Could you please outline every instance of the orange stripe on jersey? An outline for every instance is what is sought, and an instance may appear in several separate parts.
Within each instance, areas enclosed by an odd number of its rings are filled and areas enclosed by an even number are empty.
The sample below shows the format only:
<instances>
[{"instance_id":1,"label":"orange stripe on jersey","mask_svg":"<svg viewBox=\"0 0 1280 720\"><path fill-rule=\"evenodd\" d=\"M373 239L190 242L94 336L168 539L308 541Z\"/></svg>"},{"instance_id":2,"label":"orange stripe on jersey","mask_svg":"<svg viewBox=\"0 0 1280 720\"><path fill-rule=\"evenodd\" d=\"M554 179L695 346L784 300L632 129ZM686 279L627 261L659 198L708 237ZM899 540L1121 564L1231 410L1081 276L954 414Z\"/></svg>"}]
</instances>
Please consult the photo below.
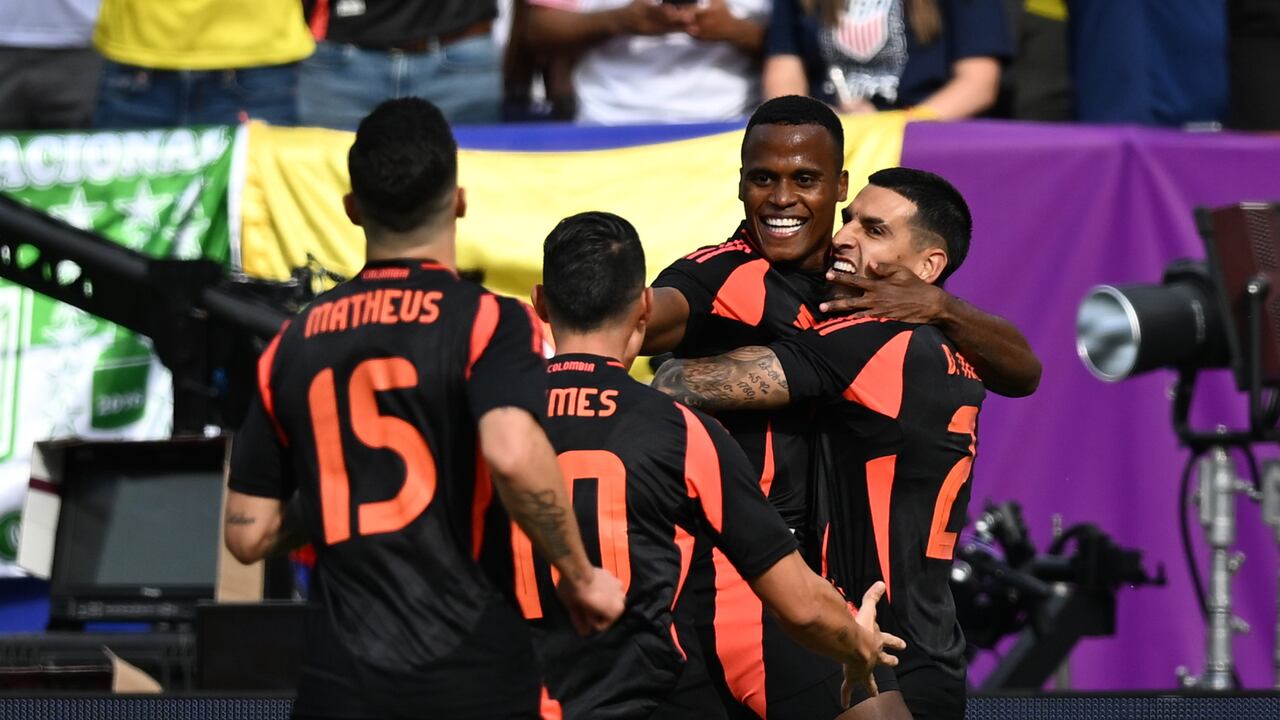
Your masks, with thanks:
<instances>
[{"instance_id":1,"label":"orange stripe on jersey","mask_svg":"<svg viewBox=\"0 0 1280 720\"><path fill-rule=\"evenodd\" d=\"M888 320L881 318L840 316L818 323L815 327L818 331L820 335L825 336L833 332L849 327L871 322L887 322Z\"/></svg>"},{"instance_id":2,"label":"orange stripe on jersey","mask_svg":"<svg viewBox=\"0 0 1280 720\"><path fill-rule=\"evenodd\" d=\"M882 576L886 586L886 598L891 600L891 578L889 556L889 533L892 491L896 465L896 454L871 460L866 465L867 489L878 558Z\"/></svg>"},{"instance_id":3,"label":"orange stripe on jersey","mask_svg":"<svg viewBox=\"0 0 1280 720\"><path fill-rule=\"evenodd\" d=\"M751 326L757 326L763 318L765 306L765 276L771 266L766 259L758 259L741 265L732 272L718 291L713 303L712 314L737 320Z\"/></svg>"},{"instance_id":4,"label":"orange stripe on jersey","mask_svg":"<svg viewBox=\"0 0 1280 720\"><path fill-rule=\"evenodd\" d=\"M540 713L542 720L562 720L563 716L563 710L560 702L550 697L548 690L544 684L541 691L540 708Z\"/></svg>"},{"instance_id":5,"label":"orange stripe on jersey","mask_svg":"<svg viewBox=\"0 0 1280 720\"><path fill-rule=\"evenodd\" d=\"M472 512L472 559L479 560L483 542L485 515L492 501L493 491L492 479L487 464L479 447L477 447L476 456L476 464L475 483Z\"/></svg>"},{"instance_id":6,"label":"orange stripe on jersey","mask_svg":"<svg viewBox=\"0 0 1280 720\"><path fill-rule=\"evenodd\" d=\"M276 415L274 407L274 398L270 382L274 361L285 330L289 327L290 321L286 320L280 329L259 358L257 369L258 384L264 408L282 444L288 446L288 439Z\"/></svg>"},{"instance_id":7,"label":"orange stripe on jersey","mask_svg":"<svg viewBox=\"0 0 1280 720\"><path fill-rule=\"evenodd\" d=\"M468 363L465 370L465 377L469 379L474 365L487 347L496 329L499 318L499 307L496 297L489 294L481 295L473 323L470 341L470 353Z\"/></svg>"},{"instance_id":8,"label":"orange stripe on jersey","mask_svg":"<svg viewBox=\"0 0 1280 720\"><path fill-rule=\"evenodd\" d=\"M675 404L684 416L686 427L685 473L686 486L689 497L699 498L706 518L716 532L722 532L723 524L723 505L720 466L718 455L710 436L698 417L686 407Z\"/></svg>"},{"instance_id":9,"label":"orange stripe on jersey","mask_svg":"<svg viewBox=\"0 0 1280 720\"><path fill-rule=\"evenodd\" d=\"M680 554L680 571L671 606L673 612L679 599L691 565L695 540L693 536L677 524L675 528L674 542ZM687 659L687 655L679 640L675 625L673 620L670 630L675 647L679 650L683 658Z\"/></svg>"},{"instance_id":10,"label":"orange stripe on jersey","mask_svg":"<svg viewBox=\"0 0 1280 720\"><path fill-rule=\"evenodd\" d=\"M523 616L527 619L540 619L543 615L535 570L533 550L531 540L513 520L511 527L514 573L514 590Z\"/></svg>"},{"instance_id":11,"label":"orange stripe on jersey","mask_svg":"<svg viewBox=\"0 0 1280 720\"><path fill-rule=\"evenodd\" d=\"M829 576L828 559L828 551L830 535L830 523L827 523L824 528L821 549L821 572L824 578Z\"/></svg>"},{"instance_id":12,"label":"orange stripe on jersey","mask_svg":"<svg viewBox=\"0 0 1280 720\"><path fill-rule=\"evenodd\" d=\"M532 351L537 355L542 356L544 351L543 338L543 324L533 308L527 304L522 302L521 304L529 317L531 325L532 343Z\"/></svg>"},{"instance_id":13,"label":"orange stripe on jersey","mask_svg":"<svg viewBox=\"0 0 1280 720\"><path fill-rule=\"evenodd\" d=\"M729 240L722 244L697 250L686 256L686 259L701 263L715 256L729 252L750 252L750 247L744 242L740 240Z\"/></svg>"},{"instance_id":14,"label":"orange stripe on jersey","mask_svg":"<svg viewBox=\"0 0 1280 720\"><path fill-rule=\"evenodd\" d=\"M770 495L772 483L775 475L772 431L771 422L767 420L763 466L760 482L761 489L766 497Z\"/></svg>"},{"instance_id":15,"label":"orange stripe on jersey","mask_svg":"<svg viewBox=\"0 0 1280 720\"><path fill-rule=\"evenodd\" d=\"M842 397L888 417L897 419L901 406L903 391L903 376L905 355L913 332L908 330L900 333L879 349L844 392Z\"/></svg>"},{"instance_id":16,"label":"orange stripe on jersey","mask_svg":"<svg viewBox=\"0 0 1280 720\"><path fill-rule=\"evenodd\" d=\"M714 625L716 644L716 654L724 671L724 679L732 695L763 718L767 717L767 706L763 649L763 604L720 550L713 548L713 564L715 568L716 584Z\"/></svg>"}]
</instances>

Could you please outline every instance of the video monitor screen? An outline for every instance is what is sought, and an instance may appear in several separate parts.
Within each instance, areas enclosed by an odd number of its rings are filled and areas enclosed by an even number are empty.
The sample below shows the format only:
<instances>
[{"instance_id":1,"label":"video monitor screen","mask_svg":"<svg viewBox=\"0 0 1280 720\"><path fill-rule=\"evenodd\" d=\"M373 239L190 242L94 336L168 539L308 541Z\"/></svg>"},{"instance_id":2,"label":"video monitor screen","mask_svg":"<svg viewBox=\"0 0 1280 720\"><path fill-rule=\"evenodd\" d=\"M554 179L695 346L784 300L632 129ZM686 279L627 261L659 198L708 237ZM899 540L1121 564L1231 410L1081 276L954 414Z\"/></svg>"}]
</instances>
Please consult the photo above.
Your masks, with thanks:
<instances>
[{"instance_id":1,"label":"video monitor screen","mask_svg":"<svg viewBox=\"0 0 1280 720\"><path fill-rule=\"evenodd\" d=\"M163 598L187 590L203 596L211 592L216 580L224 447L223 441L200 441L89 443L67 448L62 486L62 502L52 577L52 593L89 596L101 591L107 597Z\"/></svg>"}]
</instances>

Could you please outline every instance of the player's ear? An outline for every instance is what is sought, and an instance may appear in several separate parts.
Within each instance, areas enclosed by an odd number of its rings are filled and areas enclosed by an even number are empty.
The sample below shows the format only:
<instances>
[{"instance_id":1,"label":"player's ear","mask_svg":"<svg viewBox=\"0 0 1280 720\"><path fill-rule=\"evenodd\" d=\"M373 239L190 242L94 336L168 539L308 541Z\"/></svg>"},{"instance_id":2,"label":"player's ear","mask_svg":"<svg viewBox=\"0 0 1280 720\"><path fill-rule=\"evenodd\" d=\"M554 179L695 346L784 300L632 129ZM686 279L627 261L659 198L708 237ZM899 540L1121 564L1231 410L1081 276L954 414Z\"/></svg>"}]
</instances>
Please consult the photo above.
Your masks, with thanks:
<instances>
[{"instance_id":1,"label":"player's ear","mask_svg":"<svg viewBox=\"0 0 1280 720\"><path fill-rule=\"evenodd\" d=\"M918 267L917 274L925 281L931 284L935 284L946 268L948 263L948 257L946 252L942 247L932 246L925 251Z\"/></svg>"},{"instance_id":2,"label":"player's ear","mask_svg":"<svg viewBox=\"0 0 1280 720\"><path fill-rule=\"evenodd\" d=\"M461 218L465 217L467 208L465 188L460 186L455 189L454 209L456 218Z\"/></svg>"},{"instance_id":3,"label":"player's ear","mask_svg":"<svg viewBox=\"0 0 1280 720\"><path fill-rule=\"evenodd\" d=\"M745 201L744 194L744 170L741 166L739 169L739 179L737 199L741 202L741 201Z\"/></svg>"},{"instance_id":4,"label":"player's ear","mask_svg":"<svg viewBox=\"0 0 1280 720\"><path fill-rule=\"evenodd\" d=\"M848 174L847 170L842 170L840 176L838 186L838 202L843 202L847 199L848 189Z\"/></svg>"},{"instance_id":5,"label":"player's ear","mask_svg":"<svg viewBox=\"0 0 1280 720\"><path fill-rule=\"evenodd\" d=\"M343 196L343 205L345 213L354 226L363 226L361 210L358 203L355 198L353 193L348 193Z\"/></svg>"},{"instance_id":6,"label":"player's ear","mask_svg":"<svg viewBox=\"0 0 1280 720\"><path fill-rule=\"evenodd\" d=\"M549 316L546 306L545 294L542 283L533 285L530 298L535 311L539 318L544 322L550 322Z\"/></svg>"},{"instance_id":7,"label":"player's ear","mask_svg":"<svg viewBox=\"0 0 1280 720\"><path fill-rule=\"evenodd\" d=\"M642 328L646 326L650 317L653 305L653 291L651 287L646 287L644 290L640 299L641 309L638 320Z\"/></svg>"}]
</instances>

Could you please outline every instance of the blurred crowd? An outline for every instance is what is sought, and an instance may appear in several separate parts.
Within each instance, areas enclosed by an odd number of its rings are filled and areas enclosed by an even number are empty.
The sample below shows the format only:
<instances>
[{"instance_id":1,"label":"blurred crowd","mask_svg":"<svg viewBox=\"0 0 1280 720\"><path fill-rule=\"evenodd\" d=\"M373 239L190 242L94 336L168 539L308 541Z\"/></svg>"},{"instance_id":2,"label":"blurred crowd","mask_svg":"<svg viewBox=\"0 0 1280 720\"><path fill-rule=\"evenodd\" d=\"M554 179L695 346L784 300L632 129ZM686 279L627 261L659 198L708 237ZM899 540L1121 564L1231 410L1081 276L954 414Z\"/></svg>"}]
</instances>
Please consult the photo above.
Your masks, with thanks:
<instances>
[{"instance_id":1,"label":"blurred crowd","mask_svg":"<svg viewBox=\"0 0 1280 720\"><path fill-rule=\"evenodd\" d=\"M275 124L349 129L386 98L414 95L430 99L455 125L558 120L598 125L710 122L743 118L762 100L791 93L817 96L846 114L899 108L932 120L992 117L1050 121L1115 122L1205 128L1279 129L1280 94L1269 92L1269 72L1280 65L1280 3L1276 0L460 0L6 0L0 3L0 130L151 127L229 123L255 118Z\"/></svg>"}]
</instances>

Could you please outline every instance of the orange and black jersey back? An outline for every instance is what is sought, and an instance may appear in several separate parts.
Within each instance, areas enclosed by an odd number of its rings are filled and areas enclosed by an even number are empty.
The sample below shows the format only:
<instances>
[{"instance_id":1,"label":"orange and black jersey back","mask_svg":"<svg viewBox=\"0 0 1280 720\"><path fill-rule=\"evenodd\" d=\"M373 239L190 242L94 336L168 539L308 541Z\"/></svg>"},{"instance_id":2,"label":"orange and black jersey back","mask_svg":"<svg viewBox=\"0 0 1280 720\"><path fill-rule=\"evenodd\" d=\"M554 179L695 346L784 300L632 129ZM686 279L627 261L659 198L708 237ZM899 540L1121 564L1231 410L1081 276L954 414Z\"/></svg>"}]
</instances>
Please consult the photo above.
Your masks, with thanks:
<instances>
[{"instance_id":1,"label":"orange and black jersey back","mask_svg":"<svg viewBox=\"0 0 1280 720\"><path fill-rule=\"evenodd\" d=\"M229 487L239 492L297 502L318 555L310 602L316 609L308 629L308 653L299 690L299 713L323 715L384 715L390 711L372 704L379 698L394 699L405 712L467 714L465 708L441 704L442 688L467 686L467 672L505 666L529 641L516 610L503 595L500 576L484 573L479 562L486 536L500 535L505 554L510 528L478 452L476 424L487 411L502 407L522 408L540 421L545 407L546 378L539 324L522 303L493 295L431 261L371 261L356 278L319 297L280 332L259 361L259 394L234 445ZM490 710L501 714L503 691L487 689L471 702L493 700ZM511 677L512 686L537 688L537 678L527 668ZM497 626L511 636L500 643L481 636Z\"/></svg>"},{"instance_id":2,"label":"orange and black jersey back","mask_svg":"<svg viewBox=\"0 0 1280 720\"><path fill-rule=\"evenodd\" d=\"M922 652L907 656L895 670L900 675L913 671L909 657L933 664L954 677L964 677L963 641L948 583L957 533L964 524L976 445L976 422L985 391L975 371L936 328L888 320L836 318L772 346L785 373L793 399L823 399L819 415L830 518L825 544L826 576L854 599L878 579L889 587L877 618L882 626Z\"/></svg>"},{"instance_id":3,"label":"orange and black jersey back","mask_svg":"<svg viewBox=\"0 0 1280 720\"><path fill-rule=\"evenodd\" d=\"M673 352L677 358L692 358L716 355L744 346L765 345L813 326L825 283L823 275L771 264L751 238L744 222L727 242L699 249L665 269L653 283L654 287L671 287L682 293L691 308L683 339ZM815 547L805 531L813 521L805 476L812 453L809 407L797 406L770 413L750 412L724 412L716 415L742 447L755 468L764 491L796 535L808 557Z\"/></svg>"},{"instance_id":4,"label":"orange and black jersey back","mask_svg":"<svg viewBox=\"0 0 1280 720\"><path fill-rule=\"evenodd\" d=\"M756 577L797 548L790 532L764 497L741 450L717 422L632 379L618 361L589 354L565 354L550 360L546 427L570 489L589 558L620 578L627 590L626 613L612 629L586 640L577 636L556 597L550 566L534 557L527 539L517 531L514 543L516 591L522 609L535 628L535 644L543 664L545 681L552 704L567 718L647 718L674 689L695 646L678 640L672 610L689 570L695 538L703 538L720 548L744 577Z\"/></svg>"}]
</instances>

